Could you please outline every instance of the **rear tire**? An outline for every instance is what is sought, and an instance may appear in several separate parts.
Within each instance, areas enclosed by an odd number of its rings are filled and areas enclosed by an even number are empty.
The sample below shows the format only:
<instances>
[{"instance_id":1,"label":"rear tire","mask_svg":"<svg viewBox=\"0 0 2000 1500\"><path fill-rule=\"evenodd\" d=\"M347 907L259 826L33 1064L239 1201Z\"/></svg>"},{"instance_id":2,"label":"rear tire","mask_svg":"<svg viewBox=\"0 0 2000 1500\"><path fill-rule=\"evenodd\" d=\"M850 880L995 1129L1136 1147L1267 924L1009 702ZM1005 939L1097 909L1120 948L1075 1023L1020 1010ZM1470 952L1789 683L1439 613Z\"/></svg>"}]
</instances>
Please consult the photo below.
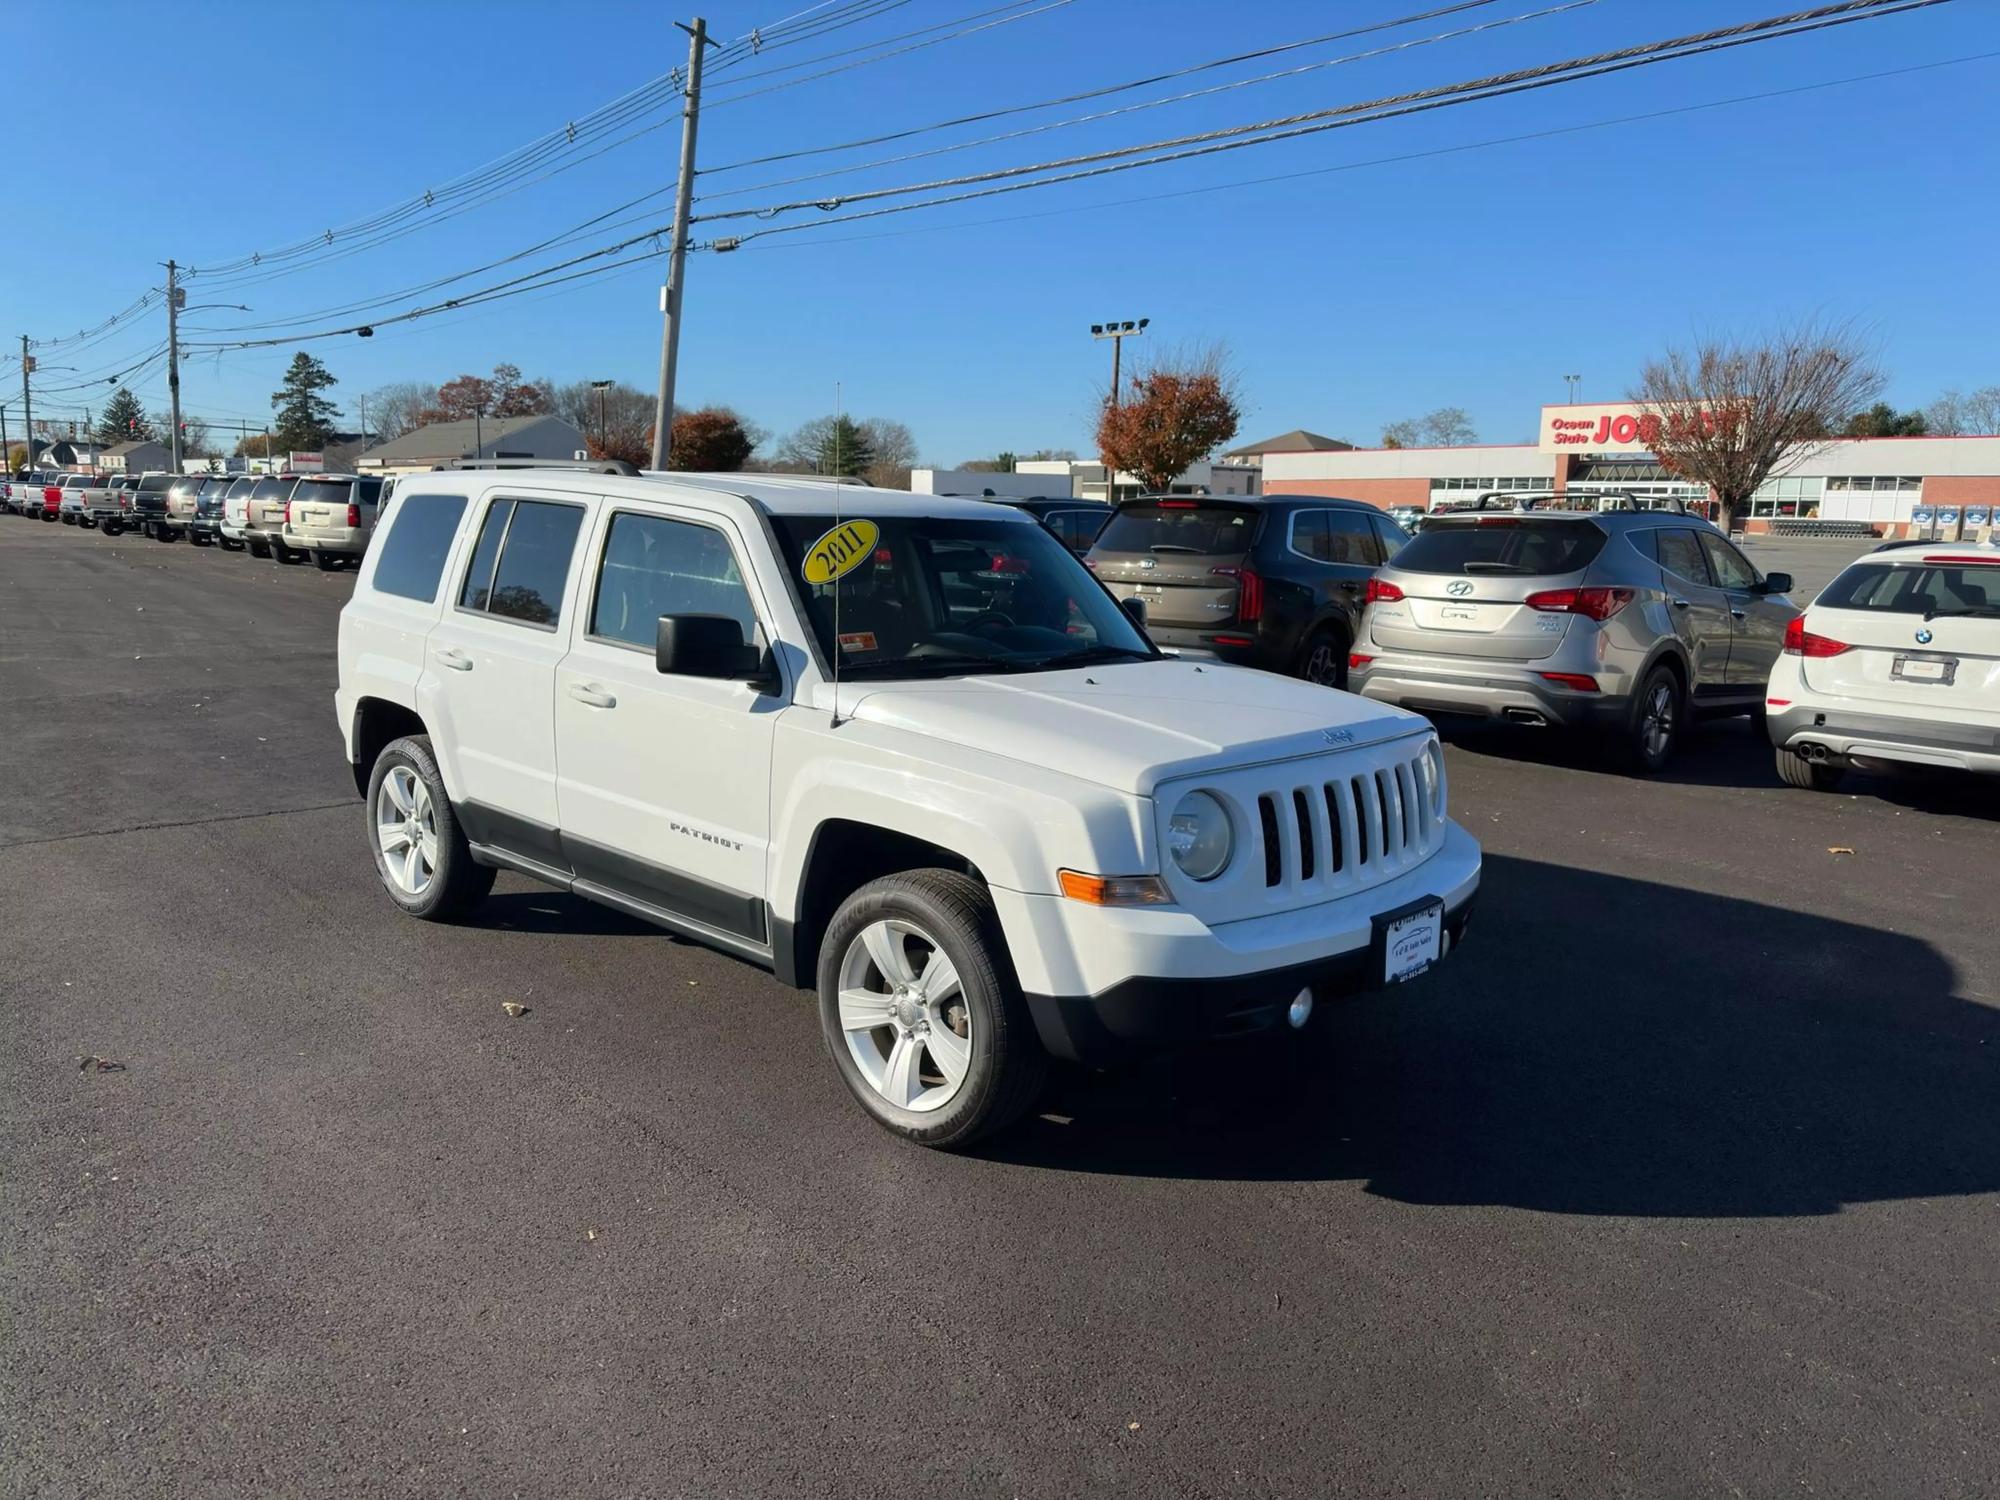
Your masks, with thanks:
<instances>
[{"instance_id":1,"label":"rear tire","mask_svg":"<svg viewBox=\"0 0 2000 1500\"><path fill-rule=\"evenodd\" d=\"M1784 748L1777 748L1774 753L1777 773L1782 781L1795 788L1827 792L1835 790L1844 778L1846 771L1845 766L1810 762Z\"/></svg>"},{"instance_id":2,"label":"rear tire","mask_svg":"<svg viewBox=\"0 0 2000 1500\"><path fill-rule=\"evenodd\" d=\"M124 529L123 525L117 521L107 520L102 523L101 529L103 534L108 537L117 537L121 535Z\"/></svg>"},{"instance_id":3,"label":"rear tire","mask_svg":"<svg viewBox=\"0 0 2000 1500\"><path fill-rule=\"evenodd\" d=\"M244 542L218 535L217 540L218 545L225 551L236 552L244 550Z\"/></svg>"},{"instance_id":4,"label":"rear tire","mask_svg":"<svg viewBox=\"0 0 2000 1500\"><path fill-rule=\"evenodd\" d=\"M857 1102L887 1130L918 1145L959 1148L1014 1122L1031 1106L1046 1080L1049 1064L1015 979L990 895L980 882L955 871L924 869L885 876L852 893L837 911L821 942L818 983L823 1035L835 1067Z\"/></svg>"},{"instance_id":5,"label":"rear tire","mask_svg":"<svg viewBox=\"0 0 2000 1500\"><path fill-rule=\"evenodd\" d=\"M322 550L314 550L312 554L313 560L318 570L322 572L333 572L337 566L334 558Z\"/></svg>"},{"instance_id":6,"label":"rear tire","mask_svg":"<svg viewBox=\"0 0 2000 1500\"><path fill-rule=\"evenodd\" d=\"M393 741L379 754L371 774L366 803L366 834L384 890L403 912L423 920L444 921L461 915L486 898L496 878L495 869L475 864L461 826L457 821L426 736L410 736Z\"/></svg>"},{"instance_id":7,"label":"rear tire","mask_svg":"<svg viewBox=\"0 0 2000 1500\"><path fill-rule=\"evenodd\" d=\"M249 539L245 544L253 557L268 560L271 554L268 544L259 540Z\"/></svg>"},{"instance_id":8,"label":"rear tire","mask_svg":"<svg viewBox=\"0 0 2000 1500\"><path fill-rule=\"evenodd\" d=\"M1348 674L1348 642L1344 633L1329 625L1323 625L1312 632L1301 651L1296 671L1297 676L1308 682L1338 690L1345 690Z\"/></svg>"},{"instance_id":9,"label":"rear tire","mask_svg":"<svg viewBox=\"0 0 2000 1500\"><path fill-rule=\"evenodd\" d=\"M1624 736L1624 750L1631 767L1640 774L1653 775L1665 768L1678 748L1685 721L1685 696L1677 674L1663 663L1650 669L1633 701L1630 721Z\"/></svg>"},{"instance_id":10,"label":"rear tire","mask_svg":"<svg viewBox=\"0 0 2000 1500\"><path fill-rule=\"evenodd\" d=\"M281 565L291 566L301 564L304 559L301 552L279 541L271 542L272 554Z\"/></svg>"}]
</instances>

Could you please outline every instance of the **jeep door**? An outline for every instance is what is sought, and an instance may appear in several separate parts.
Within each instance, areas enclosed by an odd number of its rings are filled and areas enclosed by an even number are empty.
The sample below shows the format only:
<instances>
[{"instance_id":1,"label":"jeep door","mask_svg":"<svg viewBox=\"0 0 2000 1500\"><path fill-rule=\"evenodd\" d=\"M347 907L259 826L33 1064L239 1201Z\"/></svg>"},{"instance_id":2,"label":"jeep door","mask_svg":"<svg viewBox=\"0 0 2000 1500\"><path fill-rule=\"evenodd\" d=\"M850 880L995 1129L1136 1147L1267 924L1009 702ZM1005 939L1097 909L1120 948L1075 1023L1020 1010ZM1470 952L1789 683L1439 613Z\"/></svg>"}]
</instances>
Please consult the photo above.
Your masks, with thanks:
<instances>
[{"instance_id":1,"label":"jeep door","mask_svg":"<svg viewBox=\"0 0 2000 1500\"><path fill-rule=\"evenodd\" d=\"M781 700L742 682L662 674L657 667L658 619L665 614L722 615L735 621L747 646L769 642L768 618L747 582L746 545L728 518L696 509L642 502L607 501L590 541L585 597L555 683L561 841L580 883L643 905L700 931L761 946L769 943L765 901L772 740Z\"/></svg>"},{"instance_id":2,"label":"jeep door","mask_svg":"<svg viewBox=\"0 0 2000 1500\"><path fill-rule=\"evenodd\" d=\"M575 608L578 540L586 529L587 507L582 501L490 492L475 501L469 552L461 544L459 571L446 578L446 603L427 641L426 680L434 686L449 727L439 737L456 751L458 809L469 838L559 867L554 704L556 667L566 652L570 612Z\"/></svg>"}]
</instances>

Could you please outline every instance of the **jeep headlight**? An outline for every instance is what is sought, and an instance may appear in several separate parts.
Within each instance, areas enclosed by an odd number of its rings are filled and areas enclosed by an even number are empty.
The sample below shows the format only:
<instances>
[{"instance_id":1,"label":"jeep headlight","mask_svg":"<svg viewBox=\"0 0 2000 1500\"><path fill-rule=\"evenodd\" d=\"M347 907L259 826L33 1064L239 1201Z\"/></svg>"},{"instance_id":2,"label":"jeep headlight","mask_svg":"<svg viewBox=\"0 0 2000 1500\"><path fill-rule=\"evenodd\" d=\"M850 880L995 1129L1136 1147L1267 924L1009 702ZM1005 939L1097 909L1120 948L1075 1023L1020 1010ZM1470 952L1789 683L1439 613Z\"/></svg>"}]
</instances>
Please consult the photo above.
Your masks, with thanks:
<instances>
[{"instance_id":1,"label":"jeep headlight","mask_svg":"<svg viewBox=\"0 0 2000 1500\"><path fill-rule=\"evenodd\" d=\"M1183 797L1169 818L1167 840L1172 859L1182 872L1196 881L1207 881L1219 875L1227 866L1233 853L1234 835L1228 814L1216 798L1207 792L1193 791Z\"/></svg>"}]
</instances>

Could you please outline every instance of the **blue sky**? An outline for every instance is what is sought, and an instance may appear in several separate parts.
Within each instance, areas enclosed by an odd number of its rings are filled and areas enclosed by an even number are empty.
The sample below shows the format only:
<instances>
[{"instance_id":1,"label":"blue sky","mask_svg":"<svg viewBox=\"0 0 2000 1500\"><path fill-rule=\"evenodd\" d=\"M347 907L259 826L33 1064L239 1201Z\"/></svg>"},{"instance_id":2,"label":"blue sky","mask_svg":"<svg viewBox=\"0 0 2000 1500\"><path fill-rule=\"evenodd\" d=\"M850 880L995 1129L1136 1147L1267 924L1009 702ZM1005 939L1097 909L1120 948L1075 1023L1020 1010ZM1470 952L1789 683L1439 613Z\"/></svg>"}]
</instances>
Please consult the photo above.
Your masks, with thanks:
<instances>
[{"instance_id":1,"label":"blue sky","mask_svg":"<svg viewBox=\"0 0 2000 1500\"><path fill-rule=\"evenodd\" d=\"M1086 450L1109 359L1090 322L1149 316L1148 345L1225 341L1245 386L1244 438L1302 426L1370 443L1389 420L1463 405L1487 442L1528 440L1540 402L1563 399L1563 373L1582 372L1585 399L1622 396L1640 361L1664 342L1806 314L1857 319L1873 332L1898 405L1999 380L2000 57L1667 116L1690 105L2000 52L2000 2L1954 0L1924 11L1552 89L1177 164L851 225L825 225L690 259L681 402L727 402L775 433L831 409L838 381L849 412L904 420L932 463L1056 445ZM338 8L196 0L169 14L150 4L17 0L0 15L0 57L63 56L62 37L119 40L126 62L14 89L6 141L20 193L0 244L0 351L94 325L160 280L160 260L210 266L359 219L472 169L654 78L686 55L659 3L352 3ZM727 97L800 76L759 71L991 9L998 0L911 0L865 23L740 63L712 78L701 140L703 168L1102 87L1218 56L1433 9L1445 0L1078 1L886 61L726 104ZM1775 14L1781 0L1595 0L1562 13L1156 109L819 182L698 202L696 213L997 168L1322 108ZM533 376L654 381L660 261L358 338L192 357L182 376L185 403L217 424L260 420L294 347L312 347L339 377L338 398L406 377L441 380L510 360ZM394 243L252 285L194 278L190 301L248 302L255 312L191 314L191 328L260 322L366 300L504 256L671 181L679 129L670 123L571 171ZM1094 101L851 153L704 176L698 195L1044 122L1544 9L1563 0L1502 0L1453 15ZM46 350L38 409L69 414L109 390L55 391L118 369L165 338L158 309L84 348ZM710 4L711 30L733 39L812 0ZM636 232L611 228L467 283L474 287ZM18 366L2 363L0 397L18 422ZM158 366L134 383L150 405L165 406Z\"/></svg>"}]
</instances>

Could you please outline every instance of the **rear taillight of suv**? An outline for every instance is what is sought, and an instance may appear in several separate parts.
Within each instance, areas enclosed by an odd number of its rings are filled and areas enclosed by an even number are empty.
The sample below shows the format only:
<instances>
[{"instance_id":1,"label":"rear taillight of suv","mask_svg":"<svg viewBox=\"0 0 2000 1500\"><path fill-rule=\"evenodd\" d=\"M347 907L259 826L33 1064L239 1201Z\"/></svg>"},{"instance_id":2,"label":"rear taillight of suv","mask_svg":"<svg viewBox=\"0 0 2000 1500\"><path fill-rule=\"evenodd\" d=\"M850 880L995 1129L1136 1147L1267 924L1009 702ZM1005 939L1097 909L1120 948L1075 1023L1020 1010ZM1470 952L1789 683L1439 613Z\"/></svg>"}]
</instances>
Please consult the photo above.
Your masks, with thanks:
<instances>
[{"instance_id":1,"label":"rear taillight of suv","mask_svg":"<svg viewBox=\"0 0 2000 1500\"><path fill-rule=\"evenodd\" d=\"M1264 583L1260 575L1247 565L1239 566L1219 566L1210 569L1211 576L1235 578L1239 588L1239 595L1235 619L1240 623L1251 623L1260 620L1264 604Z\"/></svg>"},{"instance_id":2,"label":"rear taillight of suv","mask_svg":"<svg viewBox=\"0 0 2000 1500\"><path fill-rule=\"evenodd\" d=\"M1795 616L1787 625L1783 640L1783 654L1812 658L1824 658L1840 655L1851 649L1850 644L1806 631L1803 616Z\"/></svg>"},{"instance_id":3,"label":"rear taillight of suv","mask_svg":"<svg viewBox=\"0 0 2000 1500\"><path fill-rule=\"evenodd\" d=\"M1376 577L1372 577L1366 582L1363 598L1364 605L1380 602L1397 602L1405 599L1405 593L1399 586Z\"/></svg>"},{"instance_id":4,"label":"rear taillight of suv","mask_svg":"<svg viewBox=\"0 0 2000 1500\"><path fill-rule=\"evenodd\" d=\"M358 529L360 525L359 509L357 504L350 504L347 509L346 526L350 529Z\"/></svg>"},{"instance_id":5,"label":"rear taillight of suv","mask_svg":"<svg viewBox=\"0 0 2000 1500\"><path fill-rule=\"evenodd\" d=\"M1588 587L1584 588L1542 591L1528 595L1523 602L1525 606L1536 611L1579 614L1600 622L1610 619L1630 603L1636 596L1634 589L1619 587Z\"/></svg>"}]
</instances>

